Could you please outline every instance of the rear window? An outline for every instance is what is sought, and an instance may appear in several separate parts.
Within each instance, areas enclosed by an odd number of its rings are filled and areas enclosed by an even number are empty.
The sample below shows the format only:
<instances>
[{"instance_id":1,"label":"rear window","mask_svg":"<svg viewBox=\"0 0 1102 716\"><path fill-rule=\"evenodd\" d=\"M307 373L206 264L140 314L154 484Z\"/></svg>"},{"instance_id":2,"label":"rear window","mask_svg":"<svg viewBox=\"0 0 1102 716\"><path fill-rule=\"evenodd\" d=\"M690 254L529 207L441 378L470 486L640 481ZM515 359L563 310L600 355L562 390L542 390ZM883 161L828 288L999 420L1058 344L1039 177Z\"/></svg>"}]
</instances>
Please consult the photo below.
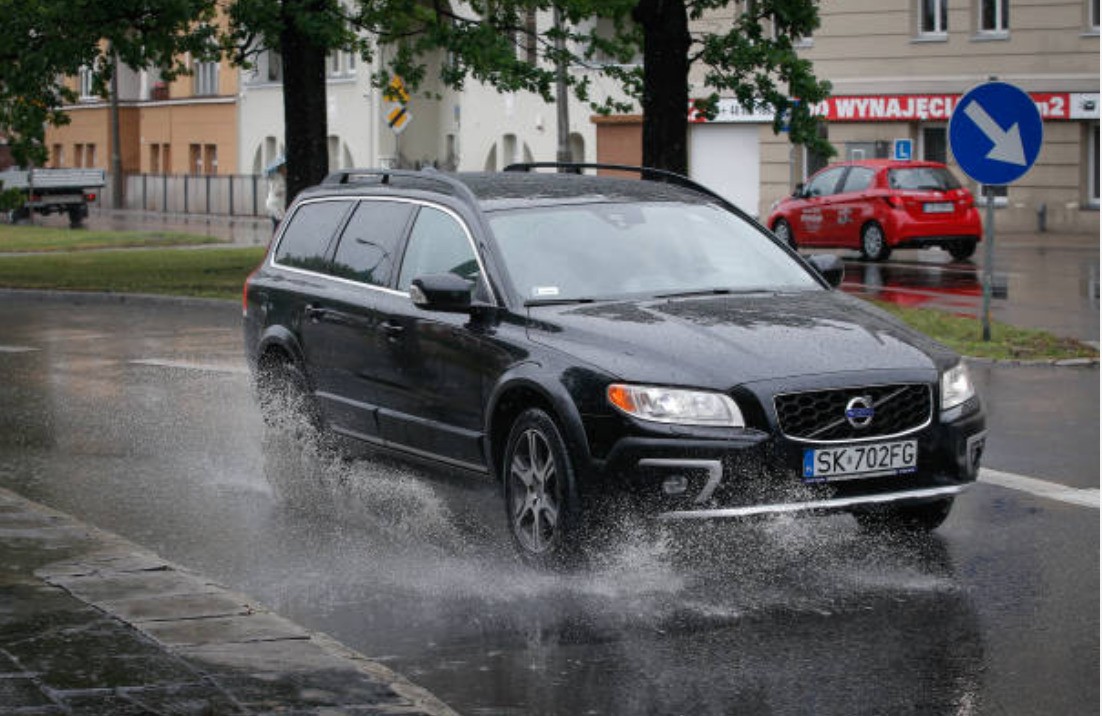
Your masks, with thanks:
<instances>
[{"instance_id":1,"label":"rear window","mask_svg":"<svg viewBox=\"0 0 1102 716\"><path fill-rule=\"evenodd\" d=\"M889 188L901 190L940 190L945 191L960 188L960 184L948 169L941 167L911 167L905 168L889 169Z\"/></svg>"},{"instance_id":2,"label":"rear window","mask_svg":"<svg viewBox=\"0 0 1102 716\"><path fill-rule=\"evenodd\" d=\"M285 229L275 254L275 262L281 265L316 271L324 271L327 267L326 253L335 232L351 204L346 201L322 201L305 204L299 207L292 216L289 224Z\"/></svg>"}]
</instances>

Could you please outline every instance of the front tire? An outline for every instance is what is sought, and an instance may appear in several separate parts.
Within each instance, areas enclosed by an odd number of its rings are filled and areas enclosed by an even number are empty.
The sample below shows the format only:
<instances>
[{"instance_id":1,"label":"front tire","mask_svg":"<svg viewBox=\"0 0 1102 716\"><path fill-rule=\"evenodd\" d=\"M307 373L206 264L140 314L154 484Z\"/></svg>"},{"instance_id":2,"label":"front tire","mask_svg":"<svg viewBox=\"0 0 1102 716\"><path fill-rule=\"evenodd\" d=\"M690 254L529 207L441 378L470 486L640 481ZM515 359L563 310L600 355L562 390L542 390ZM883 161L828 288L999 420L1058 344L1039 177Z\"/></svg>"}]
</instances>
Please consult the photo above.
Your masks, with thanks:
<instances>
[{"instance_id":1,"label":"front tire","mask_svg":"<svg viewBox=\"0 0 1102 716\"><path fill-rule=\"evenodd\" d=\"M783 219L779 219L774 223L773 230L774 235L781 241L785 243L794 250L798 249L793 231L787 221Z\"/></svg>"},{"instance_id":2,"label":"front tire","mask_svg":"<svg viewBox=\"0 0 1102 716\"><path fill-rule=\"evenodd\" d=\"M518 416L509 434L503 459L504 496L509 530L518 553L528 563L542 567L567 565L579 552L577 522L578 508L573 465L557 425L546 412L538 408L529 408Z\"/></svg>"},{"instance_id":3,"label":"front tire","mask_svg":"<svg viewBox=\"0 0 1102 716\"><path fill-rule=\"evenodd\" d=\"M910 505L897 505L874 508L853 513L859 525L864 529L871 531L909 533L927 533L936 530L948 518L955 499L950 497L934 501Z\"/></svg>"},{"instance_id":4,"label":"front tire","mask_svg":"<svg viewBox=\"0 0 1102 716\"><path fill-rule=\"evenodd\" d=\"M891 248L888 245L883 229L878 223L872 222L864 226L861 233L861 251L863 256L867 259L873 261L882 261L888 258L891 252Z\"/></svg>"}]
</instances>

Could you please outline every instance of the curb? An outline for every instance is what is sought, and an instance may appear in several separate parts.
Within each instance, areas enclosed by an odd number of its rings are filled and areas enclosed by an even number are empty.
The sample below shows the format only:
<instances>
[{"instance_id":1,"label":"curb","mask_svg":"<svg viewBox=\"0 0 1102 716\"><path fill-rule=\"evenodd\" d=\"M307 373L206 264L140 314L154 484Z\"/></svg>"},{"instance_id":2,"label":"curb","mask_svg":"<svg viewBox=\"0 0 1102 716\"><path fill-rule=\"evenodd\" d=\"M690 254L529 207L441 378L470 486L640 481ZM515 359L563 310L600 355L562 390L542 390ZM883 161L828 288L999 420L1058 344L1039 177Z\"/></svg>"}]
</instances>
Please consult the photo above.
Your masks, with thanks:
<instances>
[{"instance_id":1,"label":"curb","mask_svg":"<svg viewBox=\"0 0 1102 716\"><path fill-rule=\"evenodd\" d=\"M254 702L251 710L276 711L299 709L329 708L329 713L366 710L381 715L457 716L456 712L426 690L379 663L321 633L312 632L272 612L253 599L162 558L117 535L99 529L0 487L0 505L42 517L55 529L64 529L80 535L80 554L33 570L36 578L129 627L200 674L203 680L237 703Z\"/></svg>"}]
</instances>

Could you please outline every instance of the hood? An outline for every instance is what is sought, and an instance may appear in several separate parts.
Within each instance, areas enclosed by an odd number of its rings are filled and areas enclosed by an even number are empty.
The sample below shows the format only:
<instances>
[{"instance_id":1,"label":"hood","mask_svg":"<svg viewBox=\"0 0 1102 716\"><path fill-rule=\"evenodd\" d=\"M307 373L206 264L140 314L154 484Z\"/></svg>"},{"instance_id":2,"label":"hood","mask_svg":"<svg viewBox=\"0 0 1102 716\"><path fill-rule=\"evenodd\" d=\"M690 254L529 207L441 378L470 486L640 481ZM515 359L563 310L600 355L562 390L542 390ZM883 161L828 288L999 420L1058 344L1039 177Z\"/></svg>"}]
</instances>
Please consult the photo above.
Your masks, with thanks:
<instances>
[{"instance_id":1,"label":"hood","mask_svg":"<svg viewBox=\"0 0 1102 716\"><path fill-rule=\"evenodd\" d=\"M628 382L697 386L725 390L736 385L788 377L874 370L934 370L947 368L958 360L953 352L864 301L835 291L811 291L791 294L753 294L535 307L530 309L529 339L562 351Z\"/></svg>"}]
</instances>

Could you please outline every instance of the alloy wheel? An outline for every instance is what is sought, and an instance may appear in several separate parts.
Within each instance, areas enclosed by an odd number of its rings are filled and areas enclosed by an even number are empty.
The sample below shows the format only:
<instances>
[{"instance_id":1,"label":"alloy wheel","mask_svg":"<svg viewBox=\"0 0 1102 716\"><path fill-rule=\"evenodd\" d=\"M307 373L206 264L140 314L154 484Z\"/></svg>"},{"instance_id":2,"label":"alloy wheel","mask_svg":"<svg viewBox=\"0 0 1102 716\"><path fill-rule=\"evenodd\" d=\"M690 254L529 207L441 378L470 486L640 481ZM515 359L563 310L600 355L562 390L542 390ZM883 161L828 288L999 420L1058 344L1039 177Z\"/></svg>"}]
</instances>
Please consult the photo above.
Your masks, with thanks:
<instances>
[{"instance_id":1,"label":"alloy wheel","mask_svg":"<svg viewBox=\"0 0 1102 716\"><path fill-rule=\"evenodd\" d=\"M559 478L554 456L546 436L539 429L529 428L519 437L510 463L511 499L510 509L511 525L515 536L525 550L533 554L543 554L553 547L559 526L560 504Z\"/></svg>"}]
</instances>

